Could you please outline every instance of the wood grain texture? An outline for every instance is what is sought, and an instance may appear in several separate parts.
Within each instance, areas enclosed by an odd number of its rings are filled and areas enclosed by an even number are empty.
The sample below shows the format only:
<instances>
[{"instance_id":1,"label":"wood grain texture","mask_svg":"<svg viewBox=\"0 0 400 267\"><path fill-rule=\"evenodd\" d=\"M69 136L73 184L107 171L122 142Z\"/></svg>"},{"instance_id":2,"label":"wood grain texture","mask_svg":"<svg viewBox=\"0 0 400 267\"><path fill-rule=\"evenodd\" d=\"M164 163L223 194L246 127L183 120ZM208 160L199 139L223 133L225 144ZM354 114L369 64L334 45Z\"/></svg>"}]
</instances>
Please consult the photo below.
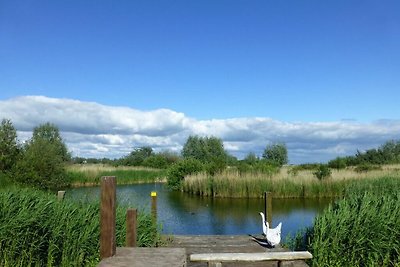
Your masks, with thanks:
<instances>
[{"instance_id":1,"label":"wood grain texture","mask_svg":"<svg viewBox=\"0 0 400 267\"><path fill-rule=\"evenodd\" d=\"M116 252L116 214L116 178L113 176L105 176L101 178L101 196L100 219L100 258L102 259L113 256Z\"/></svg>"}]
</instances>

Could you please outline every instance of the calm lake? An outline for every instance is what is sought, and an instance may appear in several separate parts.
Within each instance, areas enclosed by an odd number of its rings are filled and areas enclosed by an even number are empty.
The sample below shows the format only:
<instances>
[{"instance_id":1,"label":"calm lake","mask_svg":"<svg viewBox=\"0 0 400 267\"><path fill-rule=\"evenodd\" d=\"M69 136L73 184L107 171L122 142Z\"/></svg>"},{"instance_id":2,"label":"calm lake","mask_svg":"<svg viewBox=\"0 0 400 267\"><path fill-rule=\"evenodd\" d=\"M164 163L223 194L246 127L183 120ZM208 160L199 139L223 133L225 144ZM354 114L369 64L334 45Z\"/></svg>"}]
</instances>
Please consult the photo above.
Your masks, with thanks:
<instances>
[{"instance_id":1,"label":"calm lake","mask_svg":"<svg viewBox=\"0 0 400 267\"><path fill-rule=\"evenodd\" d=\"M150 191L157 191L157 210L158 220L162 225L162 231L166 234L178 234L231 235L262 234L260 211L264 211L264 199L216 199L194 196L179 192L169 192L163 184L140 184L138 185L121 185L117 187L117 203L149 212L151 204ZM312 225L315 216L331 203L333 199L272 199L272 226L274 227L281 221L283 241L287 234L295 234L298 230ZM100 201L100 187L83 187L71 189L66 193L66 198L84 201Z\"/></svg>"}]
</instances>

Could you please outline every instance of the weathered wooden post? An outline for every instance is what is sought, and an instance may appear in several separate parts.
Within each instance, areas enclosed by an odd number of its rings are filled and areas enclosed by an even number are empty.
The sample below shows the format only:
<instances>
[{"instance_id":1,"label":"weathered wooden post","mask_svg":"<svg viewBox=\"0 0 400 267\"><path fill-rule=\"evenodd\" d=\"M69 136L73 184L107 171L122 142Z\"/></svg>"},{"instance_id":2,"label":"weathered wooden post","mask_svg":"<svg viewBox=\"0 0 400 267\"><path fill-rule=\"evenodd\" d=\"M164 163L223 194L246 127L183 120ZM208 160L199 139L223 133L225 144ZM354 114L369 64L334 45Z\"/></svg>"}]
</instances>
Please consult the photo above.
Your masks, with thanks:
<instances>
[{"instance_id":1,"label":"weathered wooden post","mask_svg":"<svg viewBox=\"0 0 400 267\"><path fill-rule=\"evenodd\" d=\"M116 176L105 176L101 178L101 191L100 232L100 258L102 259L114 256L116 252Z\"/></svg>"},{"instance_id":2,"label":"weathered wooden post","mask_svg":"<svg viewBox=\"0 0 400 267\"><path fill-rule=\"evenodd\" d=\"M157 219L157 193L154 191L152 191L151 194L151 213L154 221L158 220Z\"/></svg>"},{"instance_id":3,"label":"weathered wooden post","mask_svg":"<svg viewBox=\"0 0 400 267\"><path fill-rule=\"evenodd\" d=\"M65 191L58 191L57 198L60 202L61 201L63 200L65 195Z\"/></svg>"},{"instance_id":4,"label":"weathered wooden post","mask_svg":"<svg viewBox=\"0 0 400 267\"><path fill-rule=\"evenodd\" d=\"M129 247L136 247L137 237L137 210L135 209L129 209L127 210L126 219L126 246Z\"/></svg>"},{"instance_id":5,"label":"weathered wooden post","mask_svg":"<svg viewBox=\"0 0 400 267\"><path fill-rule=\"evenodd\" d=\"M264 212L266 219L266 220L269 224L271 228L272 226L272 193L270 192L264 192Z\"/></svg>"}]
</instances>

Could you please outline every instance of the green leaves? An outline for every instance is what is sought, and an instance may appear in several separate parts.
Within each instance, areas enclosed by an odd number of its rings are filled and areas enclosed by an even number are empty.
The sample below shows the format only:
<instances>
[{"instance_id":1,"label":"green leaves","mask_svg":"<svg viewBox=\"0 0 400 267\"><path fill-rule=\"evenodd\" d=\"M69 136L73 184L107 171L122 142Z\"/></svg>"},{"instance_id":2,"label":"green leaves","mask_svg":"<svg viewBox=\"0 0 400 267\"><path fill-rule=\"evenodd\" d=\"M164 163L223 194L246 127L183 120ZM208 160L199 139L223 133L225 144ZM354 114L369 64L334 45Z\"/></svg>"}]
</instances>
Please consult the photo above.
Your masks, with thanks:
<instances>
[{"instance_id":1,"label":"green leaves","mask_svg":"<svg viewBox=\"0 0 400 267\"><path fill-rule=\"evenodd\" d=\"M287 148L285 144L283 143L276 143L274 144L268 145L265 149L263 154L262 157L269 162L276 165L280 167L288 163L288 157Z\"/></svg>"}]
</instances>

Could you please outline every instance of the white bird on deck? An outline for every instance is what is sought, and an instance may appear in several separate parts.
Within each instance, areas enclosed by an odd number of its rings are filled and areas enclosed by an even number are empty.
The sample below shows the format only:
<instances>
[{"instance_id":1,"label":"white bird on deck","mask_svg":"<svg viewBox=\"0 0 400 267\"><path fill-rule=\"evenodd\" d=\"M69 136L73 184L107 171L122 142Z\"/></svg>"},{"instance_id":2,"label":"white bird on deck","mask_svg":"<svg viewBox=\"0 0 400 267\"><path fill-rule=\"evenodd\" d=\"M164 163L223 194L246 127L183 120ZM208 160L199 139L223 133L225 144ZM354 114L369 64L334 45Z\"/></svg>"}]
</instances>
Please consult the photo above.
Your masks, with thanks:
<instances>
[{"instance_id":1,"label":"white bird on deck","mask_svg":"<svg viewBox=\"0 0 400 267\"><path fill-rule=\"evenodd\" d=\"M265 216L263 212L258 213L261 215L262 219L262 223L263 233L266 238L271 245L274 246L278 245L280 243L281 239L281 229L282 223L280 222L276 228L269 228L269 223L265 220Z\"/></svg>"}]
</instances>

